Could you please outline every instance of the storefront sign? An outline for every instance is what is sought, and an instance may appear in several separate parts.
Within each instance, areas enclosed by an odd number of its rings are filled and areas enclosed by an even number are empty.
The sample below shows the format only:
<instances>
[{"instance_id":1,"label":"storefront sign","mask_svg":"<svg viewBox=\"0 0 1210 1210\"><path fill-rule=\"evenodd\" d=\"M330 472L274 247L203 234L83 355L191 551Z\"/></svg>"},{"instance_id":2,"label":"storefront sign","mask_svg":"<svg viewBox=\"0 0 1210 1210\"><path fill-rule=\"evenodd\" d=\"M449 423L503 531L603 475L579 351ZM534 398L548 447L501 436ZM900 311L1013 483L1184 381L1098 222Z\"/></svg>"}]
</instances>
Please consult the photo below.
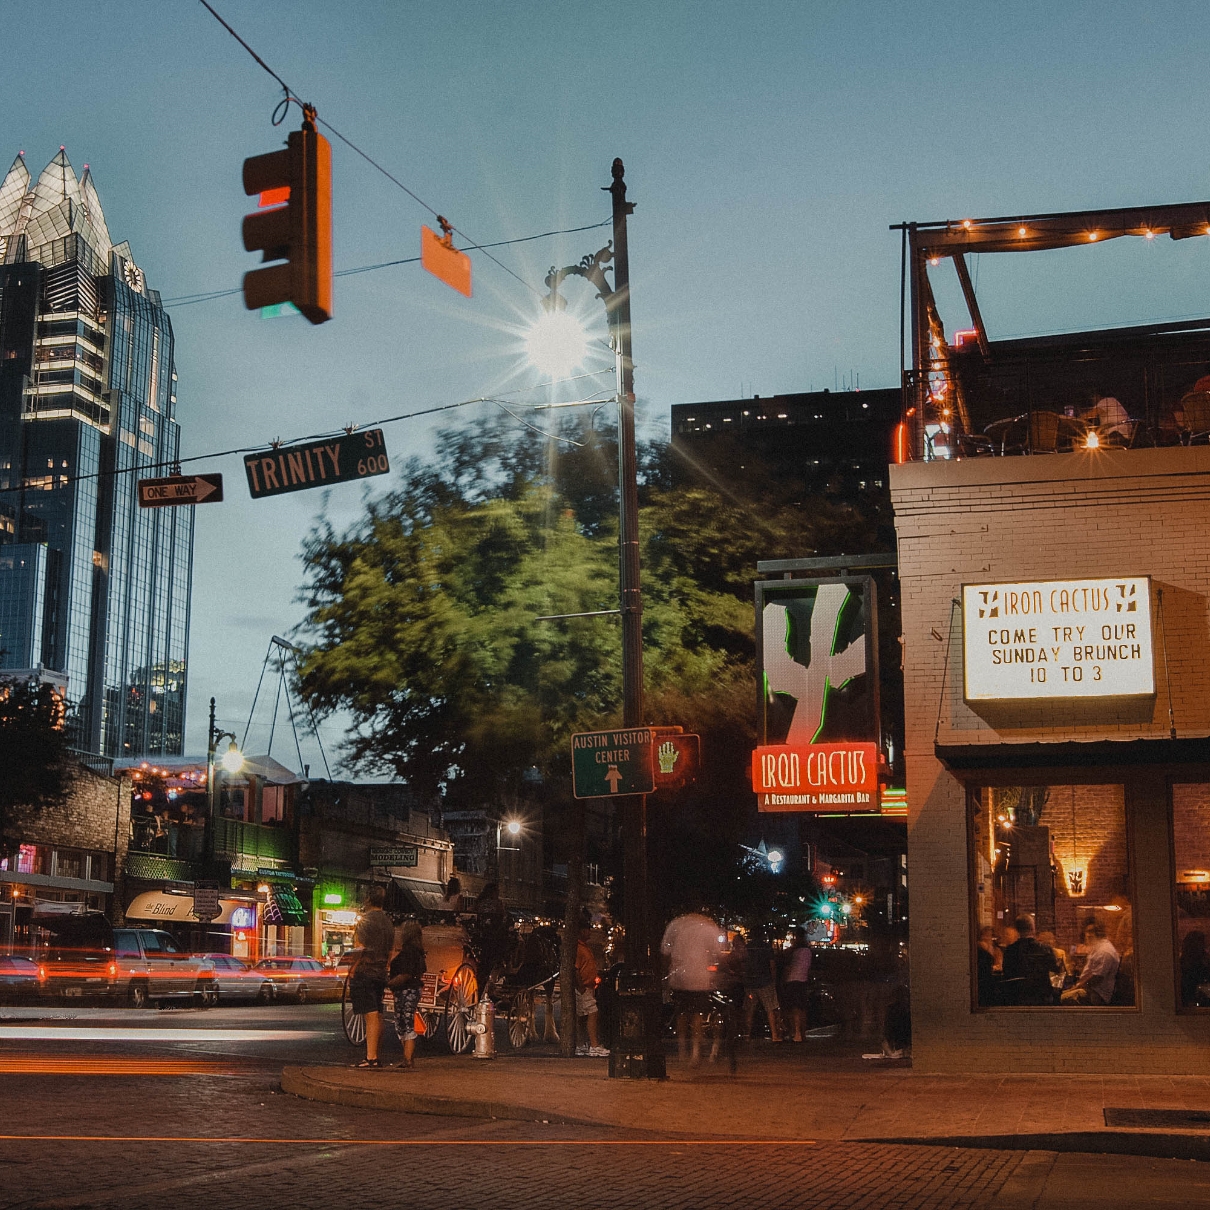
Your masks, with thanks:
<instances>
[{"instance_id":1,"label":"storefront sign","mask_svg":"<svg viewBox=\"0 0 1210 1210\"><path fill-rule=\"evenodd\" d=\"M874 581L868 577L758 581L756 591L760 694L760 745L753 754L752 781L760 811L877 812L880 738L879 679L877 657L877 599Z\"/></svg>"},{"instance_id":2,"label":"storefront sign","mask_svg":"<svg viewBox=\"0 0 1210 1210\"><path fill-rule=\"evenodd\" d=\"M255 908L251 906L234 907L230 913L229 923L233 930L250 929L255 928Z\"/></svg>"},{"instance_id":3,"label":"storefront sign","mask_svg":"<svg viewBox=\"0 0 1210 1210\"><path fill-rule=\"evenodd\" d=\"M872 743L837 743L798 746L790 745L770 745L758 747L753 754L752 779L759 810L768 812L789 811L878 811L878 746Z\"/></svg>"},{"instance_id":4,"label":"storefront sign","mask_svg":"<svg viewBox=\"0 0 1210 1210\"><path fill-rule=\"evenodd\" d=\"M1072 698L1110 698L1151 696L1155 693L1149 577L1118 577L1103 579L975 585L964 585L962 602L965 699L970 702Z\"/></svg>"},{"instance_id":5,"label":"storefront sign","mask_svg":"<svg viewBox=\"0 0 1210 1210\"><path fill-rule=\"evenodd\" d=\"M370 848L370 865L374 867L418 867L418 847L414 845L405 846Z\"/></svg>"}]
</instances>

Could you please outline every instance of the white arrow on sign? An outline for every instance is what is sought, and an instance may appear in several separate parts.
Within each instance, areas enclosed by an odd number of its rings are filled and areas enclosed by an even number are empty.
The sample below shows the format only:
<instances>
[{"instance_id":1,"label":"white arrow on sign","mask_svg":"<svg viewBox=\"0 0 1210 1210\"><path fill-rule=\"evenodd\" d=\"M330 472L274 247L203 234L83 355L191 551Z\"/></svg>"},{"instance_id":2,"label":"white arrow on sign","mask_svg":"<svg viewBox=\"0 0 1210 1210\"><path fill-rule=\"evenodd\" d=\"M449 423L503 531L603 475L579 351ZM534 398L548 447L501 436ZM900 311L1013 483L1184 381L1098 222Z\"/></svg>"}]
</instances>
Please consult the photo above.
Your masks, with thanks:
<instances>
[{"instance_id":1,"label":"white arrow on sign","mask_svg":"<svg viewBox=\"0 0 1210 1210\"><path fill-rule=\"evenodd\" d=\"M606 774L605 780L609 783L611 794L616 794L618 790L618 785L623 779L616 765L610 765Z\"/></svg>"},{"instance_id":2,"label":"white arrow on sign","mask_svg":"<svg viewBox=\"0 0 1210 1210\"><path fill-rule=\"evenodd\" d=\"M141 507L159 507L189 505L207 502L219 502L223 499L222 478L221 474L189 476L174 476L138 481L139 503Z\"/></svg>"}]
</instances>

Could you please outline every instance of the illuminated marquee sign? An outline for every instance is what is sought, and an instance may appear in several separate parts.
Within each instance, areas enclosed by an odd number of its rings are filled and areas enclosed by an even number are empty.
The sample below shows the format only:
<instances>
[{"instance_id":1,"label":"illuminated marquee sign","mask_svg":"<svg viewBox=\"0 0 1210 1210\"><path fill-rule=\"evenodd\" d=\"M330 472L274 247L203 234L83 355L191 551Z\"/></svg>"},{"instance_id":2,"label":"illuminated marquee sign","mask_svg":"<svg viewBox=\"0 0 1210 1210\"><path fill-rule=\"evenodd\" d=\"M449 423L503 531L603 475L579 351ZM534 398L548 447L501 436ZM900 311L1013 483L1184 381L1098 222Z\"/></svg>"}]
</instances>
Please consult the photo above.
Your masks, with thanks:
<instances>
[{"instance_id":1,"label":"illuminated marquee sign","mask_svg":"<svg viewBox=\"0 0 1210 1210\"><path fill-rule=\"evenodd\" d=\"M759 654L761 745L753 753L752 782L760 811L878 811L879 732L876 596L872 577L764 581L757 584L757 641Z\"/></svg>"},{"instance_id":2,"label":"illuminated marquee sign","mask_svg":"<svg viewBox=\"0 0 1210 1210\"><path fill-rule=\"evenodd\" d=\"M771 745L758 747L753 754L752 779L761 811L878 811L878 746L873 743L840 743L803 746Z\"/></svg>"},{"instance_id":3,"label":"illuminated marquee sign","mask_svg":"<svg viewBox=\"0 0 1210 1210\"><path fill-rule=\"evenodd\" d=\"M1152 640L1150 581L1148 577L1117 578L975 585L963 586L964 696L968 702L1026 701L1040 699L1107 698L1153 696L1155 692Z\"/></svg>"}]
</instances>

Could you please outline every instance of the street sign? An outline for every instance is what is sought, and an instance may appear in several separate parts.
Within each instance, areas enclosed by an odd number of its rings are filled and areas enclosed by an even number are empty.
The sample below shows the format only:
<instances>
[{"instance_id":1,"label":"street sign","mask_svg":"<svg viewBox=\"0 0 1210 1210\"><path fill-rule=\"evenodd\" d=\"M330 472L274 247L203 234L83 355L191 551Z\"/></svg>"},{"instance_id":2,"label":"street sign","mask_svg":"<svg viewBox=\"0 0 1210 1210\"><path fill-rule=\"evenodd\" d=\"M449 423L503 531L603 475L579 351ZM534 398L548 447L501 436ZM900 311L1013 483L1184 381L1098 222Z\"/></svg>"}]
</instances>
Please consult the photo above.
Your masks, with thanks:
<instances>
[{"instance_id":1,"label":"street sign","mask_svg":"<svg viewBox=\"0 0 1210 1210\"><path fill-rule=\"evenodd\" d=\"M651 793L655 787L652 762L653 729L644 727L575 734L572 738L573 780L573 795L578 798L589 798Z\"/></svg>"},{"instance_id":2,"label":"street sign","mask_svg":"<svg viewBox=\"0 0 1210 1210\"><path fill-rule=\"evenodd\" d=\"M208 922L218 917L221 913L221 907L219 899L219 883L215 880L200 880L194 882L193 891L193 914L199 921Z\"/></svg>"},{"instance_id":3,"label":"street sign","mask_svg":"<svg viewBox=\"0 0 1210 1210\"><path fill-rule=\"evenodd\" d=\"M388 473L390 468L382 429L370 429L323 440L276 448L245 456L244 461L250 494L254 499L312 488L319 488Z\"/></svg>"},{"instance_id":4,"label":"street sign","mask_svg":"<svg viewBox=\"0 0 1210 1210\"><path fill-rule=\"evenodd\" d=\"M370 866L375 867L418 867L418 846L409 846L381 847L370 849Z\"/></svg>"},{"instance_id":5,"label":"street sign","mask_svg":"<svg viewBox=\"0 0 1210 1210\"><path fill-rule=\"evenodd\" d=\"M679 789L696 781L700 766L700 735L681 733L679 727L673 732L657 727L655 731L653 754L653 776L655 791Z\"/></svg>"},{"instance_id":6,"label":"street sign","mask_svg":"<svg viewBox=\"0 0 1210 1210\"><path fill-rule=\"evenodd\" d=\"M137 485L139 506L147 508L188 505L221 502L223 498L222 474L208 474L189 476L172 476L139 480Z\"/></svg>"}]
</instances>

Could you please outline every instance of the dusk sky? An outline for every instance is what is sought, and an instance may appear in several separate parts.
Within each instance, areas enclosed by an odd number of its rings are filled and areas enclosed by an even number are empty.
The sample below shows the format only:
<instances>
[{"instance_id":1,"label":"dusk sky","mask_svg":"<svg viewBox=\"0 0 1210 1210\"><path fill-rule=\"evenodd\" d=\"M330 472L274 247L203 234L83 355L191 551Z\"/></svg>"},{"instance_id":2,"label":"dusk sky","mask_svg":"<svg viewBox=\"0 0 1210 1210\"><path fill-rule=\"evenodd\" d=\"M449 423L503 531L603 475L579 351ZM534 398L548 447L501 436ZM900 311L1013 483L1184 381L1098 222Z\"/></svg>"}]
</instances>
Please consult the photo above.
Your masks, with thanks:
<instances>
[{"instance_id":1,"label":"dusk sky","mask_svg":"<svg viewBox=\"0 0 1210 1210\"><path fill-rule=\"evenodd\" d=\"M215 6L287 82L339 130L479 243L606 221L610 162L620 155L636 210L629 231L640 430L666 435L670 404L824 388L857 370L862 387L898 385L899 237L889 223L1208 199L1210 178L1203 113L1210 14L1203 4L634 3L320 3L315 0L215 0ZM2 167L22 148L35 176L63 144L78 174L89 163L114 240L129 240L136 261L166 300L235 287L259 259L241 247L242 159L276 149L300 116L269 124L281 90L196 0L45 1L7 6L0 114ZM185 456L303 436L507 391L521 414L544 397L521 360L518 334L535 314L545 272L604 245L606 228L495 251L532 289L476 253L474 298L462 298L412 264L337 279L333 322L258 318L238 295L168 308L174 323ZM204 751L207 699L218 696L221 723L242 733L268 640L299 624L300 544L323 509L341 527L358 516L361 488L250 501L238 457L191 465L225 474L225 503L197 508L187 752ZM971 261L992 337L1209 313L1210 240L1159 241ZM426 210L333 139L335 260L338 271L417 255ZM394 465L429 449L436 426L500 413L480 403L442 417L389 425L386 442ZM583 283L569 283L566 294L603 338L604 312ZM956 290L938 269L938 297L949 328L965 326ZM271 707L259 706L249 750L264 751ZM279 720L273 755L293 765L293 746ZM334 722L322 731L331 758L341 736Z\"/></svg>"}]
</instances>

